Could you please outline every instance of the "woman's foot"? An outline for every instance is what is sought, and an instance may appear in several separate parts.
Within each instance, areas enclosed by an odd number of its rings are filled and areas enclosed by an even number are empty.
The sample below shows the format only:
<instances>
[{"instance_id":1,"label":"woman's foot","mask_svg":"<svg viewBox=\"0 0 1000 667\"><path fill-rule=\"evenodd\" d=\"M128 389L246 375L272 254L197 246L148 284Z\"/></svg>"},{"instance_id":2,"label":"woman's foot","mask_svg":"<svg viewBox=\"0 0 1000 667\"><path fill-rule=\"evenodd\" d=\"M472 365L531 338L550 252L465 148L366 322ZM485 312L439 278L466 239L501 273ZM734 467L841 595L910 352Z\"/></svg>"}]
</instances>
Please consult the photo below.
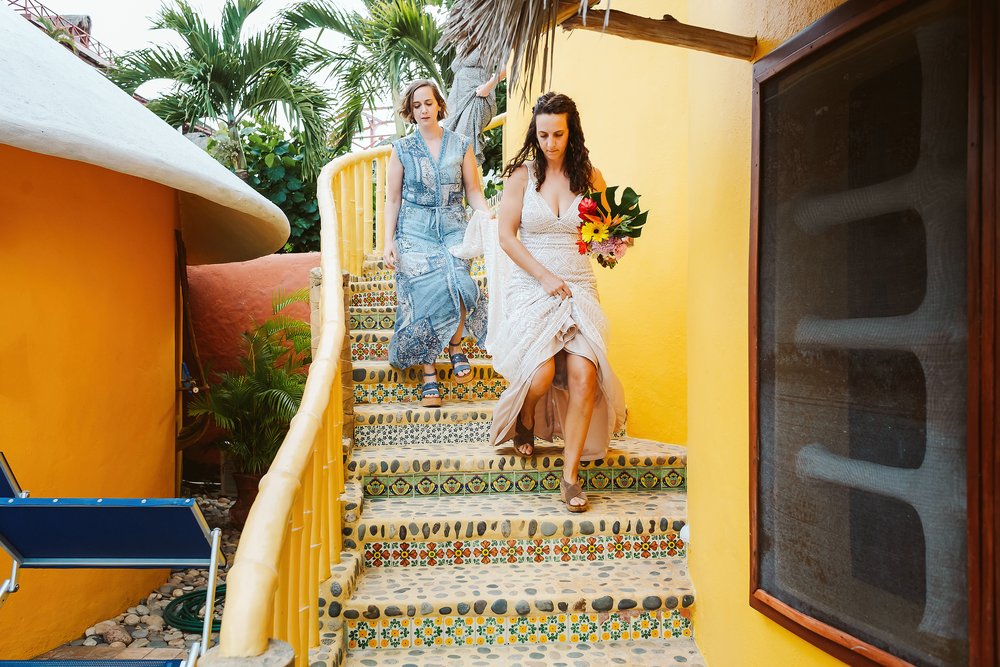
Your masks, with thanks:
<instances>
[{"instance_id":1,"label":"woman's foot","mask_svg":"<svg viewBox=\"0 0 1000 667\"><path fill-rule=\"evenodd\" d=\"M467 357L462 351L462 342L461 337L456 343L453 339L449 341L448 350L449 357L453 370L454 379L460 384L464 384L472 380L472 369Z\"/></svg>"},{"instance_id":2,"label":"woman's foot","mask_svg":"<svg viewBox=\"0 0 1000 667\"><path fill-rule=\"evenodd\" d=\"M586 511L589 506L588 499L582 488L579 479L577 475L577 481L571 482L564 477L560 477L560 489L563 502L565 503L570 512L578 513Z\"/></svg>"},{"instance_id":3,"label":"woman's foot","mask_svg":"<svg viewBox=\"0 0 1000 667\"><path fill-rule=\"evenodd\" d=\"M534 443L533 425L529 426L523 423L522 413L519 413L516 419L515 426L515 434L513 444L515 452L521 457L527 458L533 455Z\"/></svg>"},{"instance_id":4,"label":"woman's foot","mask_svg":"<svg viewBox=\"0 0 1000 667\"><path fill-rule=\"evenodd\" d=\"M431 372L424 371L423 376L424 381L421 387L421 405L424 407L440 407L442 403L440 388L437 381L437 371Z\"/></svg>"}]
</instances>

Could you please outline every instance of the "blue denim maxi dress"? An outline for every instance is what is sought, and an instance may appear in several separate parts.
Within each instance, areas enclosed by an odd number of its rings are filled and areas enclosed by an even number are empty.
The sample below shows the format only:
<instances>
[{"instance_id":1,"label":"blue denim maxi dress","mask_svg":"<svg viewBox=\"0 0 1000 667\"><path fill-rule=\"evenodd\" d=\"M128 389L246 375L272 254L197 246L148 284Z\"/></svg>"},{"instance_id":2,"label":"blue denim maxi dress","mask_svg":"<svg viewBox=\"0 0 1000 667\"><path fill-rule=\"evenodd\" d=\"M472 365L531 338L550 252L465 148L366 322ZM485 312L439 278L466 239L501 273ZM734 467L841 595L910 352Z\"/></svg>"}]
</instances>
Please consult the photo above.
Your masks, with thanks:
<instances>
[{"instance_id":1,"label":"blue denim maxi dress","mask_svg":"<svg viewBox=\"0 0 1000 667\"><path fill-rule=\"evenodd\" d=\"M448 248L462 243L466 227L462 165L470 140L462 135L444 129L439 159L435 160L418 130L392 144L403 167L402 201L395 232L398 256L395 274L398 305L393 336L389 348L389 363L397 368L433 363L457 329L460 315L460 304L464 304L467 313L465 334L479 340L485 337L487 325L487 305L485 296L470 276L469 262L450 255Z\"/></svg>"}]
</instances>

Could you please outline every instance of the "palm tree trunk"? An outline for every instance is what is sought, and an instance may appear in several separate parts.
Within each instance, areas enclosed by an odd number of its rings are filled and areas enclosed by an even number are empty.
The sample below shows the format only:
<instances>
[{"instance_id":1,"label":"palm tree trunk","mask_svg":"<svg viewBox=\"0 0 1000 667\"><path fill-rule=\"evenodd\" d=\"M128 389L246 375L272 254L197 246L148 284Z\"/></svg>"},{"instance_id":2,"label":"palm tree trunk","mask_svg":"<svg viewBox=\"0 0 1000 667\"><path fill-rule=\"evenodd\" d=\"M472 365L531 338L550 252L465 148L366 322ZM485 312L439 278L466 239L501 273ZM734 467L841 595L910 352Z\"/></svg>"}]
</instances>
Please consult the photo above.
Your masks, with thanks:
<instances>
[{"instance_id":1,"label":"palm tree trunk","mask_svg":"<svg viewBox=\"0 0 1000 667\"><path fill-rule=\"evenodd\" d=\"M234 165L237 176L246 181L248 177L247 163L241 137L239 131L238 123L235 119L231 118L229 122L228 131L229 137L236 147L235 156L236 154L236 164Z\"/></svg>"}]
</instances>

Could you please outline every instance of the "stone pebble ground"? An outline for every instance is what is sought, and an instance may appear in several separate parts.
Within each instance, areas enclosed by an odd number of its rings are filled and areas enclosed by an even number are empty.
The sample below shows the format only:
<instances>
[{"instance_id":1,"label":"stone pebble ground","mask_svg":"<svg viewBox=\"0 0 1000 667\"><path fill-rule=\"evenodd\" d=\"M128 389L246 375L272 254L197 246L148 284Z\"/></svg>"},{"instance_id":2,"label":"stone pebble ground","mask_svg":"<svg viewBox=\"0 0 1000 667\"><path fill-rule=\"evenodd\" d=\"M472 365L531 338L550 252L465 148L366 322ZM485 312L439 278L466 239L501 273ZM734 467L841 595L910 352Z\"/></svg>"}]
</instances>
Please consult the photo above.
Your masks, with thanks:
<instances>
[{"instance_id":1,"label":"stone pebble ground","mask_svg":"<svg viewBox=\"0 0 1000 667\"><path fill-rule=\"evenodd\" d=\"M208 570L189 569L173 571L165 583L115 617L104 620L84 630L81 636L63 646L109 646L113 648L167 648L188 649L201 638L200 633L189 633L170 626L164 619L164 610L172 600L193 591L206 589ZM219 570L218 585L224 584L229 566L235 553L241 530L230 526L228 512L234 500L216 493L194 494L211 530L219 526L222 530L222 550L227 560L227 565ZM216 607L216 619L221 615L221 604ZM213 646L218 640L218 633L212 633ZM203 606L198 615L203 618L204 610Z\"/></svg>"}]
</instances>

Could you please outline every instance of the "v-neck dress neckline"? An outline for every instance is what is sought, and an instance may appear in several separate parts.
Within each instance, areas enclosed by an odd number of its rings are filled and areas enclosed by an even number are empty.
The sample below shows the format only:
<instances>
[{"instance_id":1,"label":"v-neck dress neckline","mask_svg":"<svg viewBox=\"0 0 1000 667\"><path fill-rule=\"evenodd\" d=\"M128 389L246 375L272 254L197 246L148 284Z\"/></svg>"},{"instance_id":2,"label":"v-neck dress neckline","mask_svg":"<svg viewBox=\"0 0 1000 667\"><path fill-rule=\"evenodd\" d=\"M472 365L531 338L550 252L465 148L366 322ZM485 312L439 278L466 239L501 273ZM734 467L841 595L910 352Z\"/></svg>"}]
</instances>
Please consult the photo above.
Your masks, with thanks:
<instances>
[{"instance_id":1,"label":"v-neck dress neckline","mask_svg":"<svg viewBox=\"0 0 1000 667\"><path fill-rule=\"evenodd\" d=\"M440 168L440 161L446 148L447 137L448 131L443 129L442 131L441 144L437 158L435 158L430 148L418 128L416 132L423 147L436 170Z\"/></svg>"}]
</instances>

